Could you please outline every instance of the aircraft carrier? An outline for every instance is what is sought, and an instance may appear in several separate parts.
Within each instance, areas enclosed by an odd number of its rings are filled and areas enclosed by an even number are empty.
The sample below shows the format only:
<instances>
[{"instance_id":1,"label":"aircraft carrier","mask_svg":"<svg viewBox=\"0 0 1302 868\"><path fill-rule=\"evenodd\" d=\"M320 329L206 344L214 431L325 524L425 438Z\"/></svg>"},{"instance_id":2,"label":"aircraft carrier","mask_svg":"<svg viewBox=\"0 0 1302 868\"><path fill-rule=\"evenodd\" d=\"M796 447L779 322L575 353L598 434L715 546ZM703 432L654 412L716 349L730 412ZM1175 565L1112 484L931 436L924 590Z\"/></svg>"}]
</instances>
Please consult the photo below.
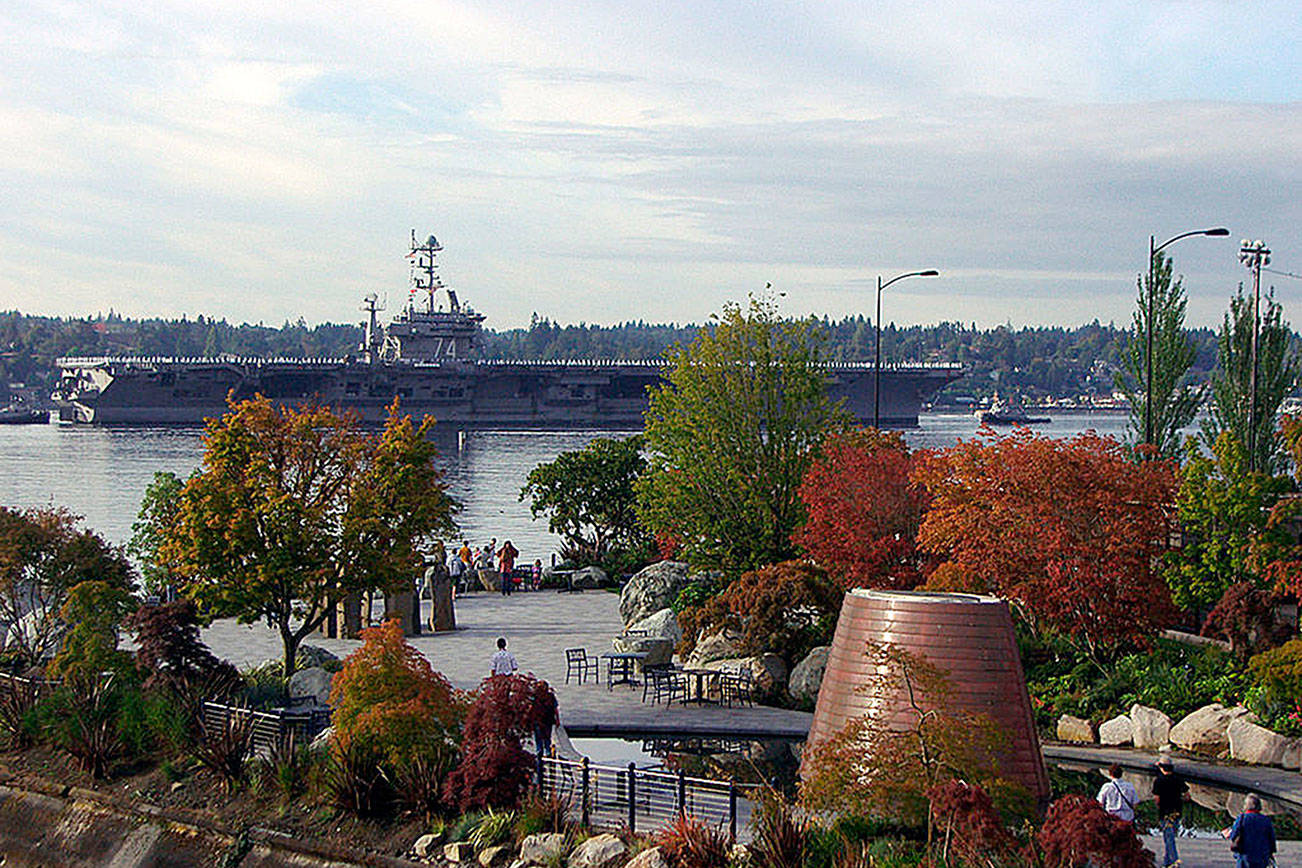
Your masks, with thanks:
<instances>
[{"instance_id":1,"label":"aircraft carrier","mask_svg":"<svg viewBox=\"0 0 1302 868\"><path fill-rule=\"evenodd\" d=\"M413 234L411 247L412 279L406 304L387 326L380 326L378 314L383 309L376 294L367 295L361 307L368 315L362 344L356 353L342 358L271 358L71 357L58 359L61 380L53 395L61 421L108 425L197 425L226 411L228 394L238 401L260 394L283 406L313 401L356 412L365 423L382 423L395 396L406 414L433 415L441 426L482 429L633 430L642 428L648 387L659 383L662 361L568 360L524 361L480 358L483 315L460 301L455 291L442 285L436 259L442 248L433 236L419 243ZM880 414L882 427L916 427L921 405L964 372L960 365L892 364L882 367ZM861 423L871 424L874 411L874 366L870 363L829 364L830 390Z\"/></svg>"}]
</instances>

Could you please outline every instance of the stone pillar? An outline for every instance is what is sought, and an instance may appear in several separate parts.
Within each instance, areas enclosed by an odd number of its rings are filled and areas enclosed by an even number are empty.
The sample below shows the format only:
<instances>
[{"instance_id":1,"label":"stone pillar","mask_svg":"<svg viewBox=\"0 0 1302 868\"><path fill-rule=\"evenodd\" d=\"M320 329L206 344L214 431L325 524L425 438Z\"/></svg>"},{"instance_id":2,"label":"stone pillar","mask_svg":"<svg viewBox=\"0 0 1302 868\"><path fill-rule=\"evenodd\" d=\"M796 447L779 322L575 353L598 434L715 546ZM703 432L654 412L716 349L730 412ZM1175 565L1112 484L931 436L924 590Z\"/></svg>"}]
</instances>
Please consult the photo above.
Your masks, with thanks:
<instances>
[{"instance_id":1,"label":"stone pillar","mask_svg":"<svg viewBox=\"0 0 1302 868\"><path fill-rule=\"evenodd\" d=\"M362 628L362 598L360 594L353 593L346 596L340 601L333 616L336 626L335 638L355 639L360 638L360 632Z\"/></svg>"},{"instance_id":2,"label":"stone pillar","mask_svg":"<svg viewBox=\"0 0 1302 868\"><path fill-rule=\"evenodd\" d=\"M431 589L432 603L429 627L436 633L456 630L454 604L451 581L446 569L441 563L430 567L425 574L425 583Z\"/></svg>"},{"instance_id":3,"label":"stone pillar","mask_svg":"<svg viewBox=\"0 0 1302 868\"><path fill-rule=\"evenodd\" d=\"M419 631L418 619L414 622L412 617L414 593L411 589L393 592L386 592L384 596L385 613L384 620L399 619L405 636L411 636L418 635Z\"/></svg>"}]
</instances>

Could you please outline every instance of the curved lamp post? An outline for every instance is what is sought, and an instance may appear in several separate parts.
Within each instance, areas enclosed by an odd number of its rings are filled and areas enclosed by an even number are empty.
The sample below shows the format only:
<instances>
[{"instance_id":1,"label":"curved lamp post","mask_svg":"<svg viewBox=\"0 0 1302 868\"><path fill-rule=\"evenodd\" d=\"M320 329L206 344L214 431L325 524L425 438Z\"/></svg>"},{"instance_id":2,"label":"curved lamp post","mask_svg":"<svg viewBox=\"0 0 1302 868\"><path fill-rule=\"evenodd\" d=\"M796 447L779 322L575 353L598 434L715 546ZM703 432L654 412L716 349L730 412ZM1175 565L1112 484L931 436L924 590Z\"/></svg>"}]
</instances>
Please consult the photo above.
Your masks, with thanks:
<instances>
[{"instance_id":1,"label":"curved lamp post","mask_svg":"<svg viewBox=\"0 0 1302 868\"><path fill-rule=\"evenodd\" d=\"M875 428L880 429L880 398L881 366L881 304L882 290L897 281L912 277L938 277L939 271L932 269L902 274L884 282L879 274L877 282L877 299L875 324L876 328L875 353L874 408L873 424Z\"/></svg>"},{"instance_id":2,"label":"curved lamp post","mask_svg":"<svg viewBox=\"0 0 1302 868\"><path fill-rule=\"evenodd\" d=\"M1251 363L1248 438L1249 466L1251 471L1256 471L1257 457L1256 443L1257 437L1258 344L1260 327L1259 314L1260 288L1260 275L1262 267L1269 264L1271 251L1262 240L1242 239L1239 259L1253 274L1254 291L1253 312L1253 330L1250 348Z\"/></svg>"},{"instance_id":3,"label":"curved lamp post","mask_svg":"<svg viewBox=\"0 0 1302 868\"><path fill-rule=\"evenodd\" d=\"M1154 430L1152 412L1153 388L1153 330L1155 279L1155 255L1170 244L1185 238L1195 236L1224 237L1229 235L1229 229L1222 227L1208 229L1191 231L1171 237L1159 245L1155 245L1155 237L1150 234L1150 253L1148 263L1148 279L1146 313L1146 375L1144 420L1146 445L1154 446Z\"/></svg>"}]
</instances>

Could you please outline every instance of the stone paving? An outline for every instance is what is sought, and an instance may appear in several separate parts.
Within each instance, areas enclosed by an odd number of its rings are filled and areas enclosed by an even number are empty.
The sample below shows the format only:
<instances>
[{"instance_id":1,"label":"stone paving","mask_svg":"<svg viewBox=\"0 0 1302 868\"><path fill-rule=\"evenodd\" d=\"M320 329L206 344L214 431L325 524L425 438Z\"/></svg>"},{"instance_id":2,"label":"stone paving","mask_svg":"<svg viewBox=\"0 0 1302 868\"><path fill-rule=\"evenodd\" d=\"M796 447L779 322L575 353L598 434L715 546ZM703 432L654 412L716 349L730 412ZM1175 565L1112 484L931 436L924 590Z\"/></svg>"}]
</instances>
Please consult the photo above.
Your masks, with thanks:
<instances>
[{"instance_id":1,"label":"stone paving","mask_svg":"<svg viewBox=\"0 0 1302 868\"><path fill-rule=\"evenodd\" d=\"M457 631L440 634L423 633L409 641L458 688L475 688L487 674L497 636L505 636L522 669L548 681L557 692L562 722L571 735L682 734L709 735L778 735L802 739L808 731L812 714L765 707L744 708L642 704L642 689L619 684L609 691L603 684L566 682L565 648L584 647L591 656L612 650L611 639L621 631L617 593L592 591L572 594L549 591L515 593L509 597L480 591L458 597L456 608ZM245 626L226 619L203 631L203 638L216 653L242 669L282 655L279 634L262 623ZM311 637L307 641L343 656L360 646L360 642Z\"/></svg>"}]
</instances>

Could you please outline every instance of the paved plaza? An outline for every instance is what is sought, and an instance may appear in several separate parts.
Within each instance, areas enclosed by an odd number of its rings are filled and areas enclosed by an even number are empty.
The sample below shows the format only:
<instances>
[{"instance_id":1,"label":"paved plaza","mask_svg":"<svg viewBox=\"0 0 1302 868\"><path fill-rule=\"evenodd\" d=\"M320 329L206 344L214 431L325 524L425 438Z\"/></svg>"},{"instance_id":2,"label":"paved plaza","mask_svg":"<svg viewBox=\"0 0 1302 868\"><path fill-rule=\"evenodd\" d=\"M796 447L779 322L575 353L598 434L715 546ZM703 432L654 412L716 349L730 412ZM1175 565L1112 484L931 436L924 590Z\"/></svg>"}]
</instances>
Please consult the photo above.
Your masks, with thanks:
<instances>
[{"instance_id":1,"label":"paved plaza","mask_svg":"<svg viewBox=\"0 0 1302 868\"><path fill-rule=\"evenodd\" d=\"M457 631L439 634L424 633L409 641L458 688L475 688L486 675L497 637L505 636L522 669L550 682L558 696L562 722L572 735L676 734L725 735L767 734L801 738L808 732L811 714L765 707L743 708L642 704L642 689L618 684L609 692L604 683L566 684L565 648L584 647L593 656L612 650L612 640L622 629L616 594L601 590L570 594L552 591L520 592L507 597L483 591L459 596L456 607ZM245 626L226 619L203 631L203 638L216 654L243 669L282 655L279 634L262 623ZM313 637L306 640L343 657L360 646L361 642ZM424 614L428 618L429 602L424 603Z\"/></svg>"}]
</instances>

